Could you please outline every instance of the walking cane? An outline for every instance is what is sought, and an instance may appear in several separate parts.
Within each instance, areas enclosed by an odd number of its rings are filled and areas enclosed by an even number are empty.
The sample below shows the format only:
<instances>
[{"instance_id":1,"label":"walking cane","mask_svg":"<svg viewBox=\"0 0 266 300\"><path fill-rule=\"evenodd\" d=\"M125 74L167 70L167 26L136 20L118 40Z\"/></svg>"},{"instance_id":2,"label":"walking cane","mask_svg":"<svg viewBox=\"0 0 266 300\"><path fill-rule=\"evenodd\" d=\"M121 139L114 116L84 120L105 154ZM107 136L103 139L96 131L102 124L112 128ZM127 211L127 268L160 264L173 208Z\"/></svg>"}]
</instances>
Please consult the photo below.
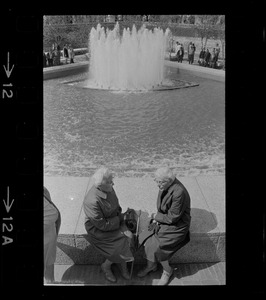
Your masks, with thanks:
<instances>
[{"instance_id":1,"label":"walking cane","mask_svg":"<svg viewBox=\"0 0 266 300\"><path fill-rule=\"evenodd\" d=\"M139 220L140 222L141 209L138 216L137 226L136 231L136 241L138 237ZM133 270L135 259L132 261L131 267L130 278L131 279L133 271Z\"/></svg>"}]
</instances>

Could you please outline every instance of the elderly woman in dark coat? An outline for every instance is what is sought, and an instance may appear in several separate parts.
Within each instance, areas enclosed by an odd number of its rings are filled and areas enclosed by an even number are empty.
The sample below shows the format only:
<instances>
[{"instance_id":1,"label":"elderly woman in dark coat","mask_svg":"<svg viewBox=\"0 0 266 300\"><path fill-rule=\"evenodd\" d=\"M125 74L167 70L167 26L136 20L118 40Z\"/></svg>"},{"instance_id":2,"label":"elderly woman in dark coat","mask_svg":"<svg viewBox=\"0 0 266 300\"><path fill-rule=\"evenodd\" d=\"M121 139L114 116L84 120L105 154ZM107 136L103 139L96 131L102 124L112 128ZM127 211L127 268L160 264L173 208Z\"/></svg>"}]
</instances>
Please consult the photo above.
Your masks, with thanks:
<instances>
[{"instance_id":1,"label":"elderly woman in dark coat","mask_svg":"<svg viewBox=\"0 0 266 300\"><path fill-rule=\"evenodd\" d=\"M189 242L189 230L191 221L190 210L190 197L188 192L184 186L173 174L169 168L165 167L157 170L155 174L155 180L157 183L160 190L157 199L157 208L158 210L156 214L152 214L152 218L149 227L140 234L139 239L140 245L144 244L145 255L148 262L146 268L138 273L138 277L145 277L149 272L157 270L157 262L160 262L164 270L158 285L166 285L173 273L173 269L169 266L169 260L174 254L179 249Z\"/></svg>"},{"instance_id":2,"label":"elderly woman in dark coat","mask_svg":"<svg viewBox=\"0 0 266 300\"><path fill-rule=\"evenodd\" d=\"M83 204L85 215L85 227L88 234L88 240L95 248L100 253L106 258L105 262L100 266L106 277L110 282L115 282L116 278L112 272L111 267L111 263L118 263L123 276L126 280L130 278L127 268L126 262L133 261L134 259L131 249L133 242L133 237L131 232L127 228L124 222L124 213L121 212L122 210L115 192L113 188L113 174L106 168L101 168L93 175L94 183L86 195Z\"/></svg>"}]
</instances>

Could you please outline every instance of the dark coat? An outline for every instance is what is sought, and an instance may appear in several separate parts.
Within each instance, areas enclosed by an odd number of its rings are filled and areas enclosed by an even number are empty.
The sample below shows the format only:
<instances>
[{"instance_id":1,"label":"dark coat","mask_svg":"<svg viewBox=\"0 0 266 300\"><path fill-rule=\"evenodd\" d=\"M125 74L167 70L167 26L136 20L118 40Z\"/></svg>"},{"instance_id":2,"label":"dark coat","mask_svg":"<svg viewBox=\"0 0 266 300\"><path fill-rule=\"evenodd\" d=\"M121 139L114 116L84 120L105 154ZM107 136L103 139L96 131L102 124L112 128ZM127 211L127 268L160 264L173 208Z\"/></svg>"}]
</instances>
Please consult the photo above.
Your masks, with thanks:
<instances>
[{"instance_id":1,"label":"dark coat","mask_svg":"<svg viewBox=\"0 0 266 300\"><path fill-rule=\"evenodd\" d=\"M67 47L64 47L63 49L64 57L68 58L69 57L68 52L68 51Z\"/></svg>"},{"instance_id":2,"label":"dark coat","mask_svg":"<svg viewBox=\"0 0 266 300\"><path fill-rule=\"evenodd\" d=\"M110 192L104 192L94 186L93 185L86 195L83 203L83 207L85 214L85 227L88 234L88 240L103 256L113 262L118 263L124 261L131 260L133 256L130 247L132 233L128 231L125 225L120 223L120 215L122 210L119 204L118 199L114 190Z\"/></svg>"},{"instance_id":3,"label":"dark coat","mask_svg":"<svg viewBox=\"0 0 266 300\"><path fill-rule=\"evenodd\" d=\"M44 188L44 196L48 202L54 206L58 212L58 218L55 224L56 226L56 234L58 235L61 225L61 214L59 210L56 205L55 205L51 199L50 193L49 192L47 188L45 186Z\"/></svg>"},{"instance_id":4,"label":"dark coat","mask_svg":"<svg viewBox=\"0 0 266 300\"><path fill-rule=\"evenodd\" d=\"M159 224L159 228L158 232L149 232L148 229L144 230L139 236L139 243L140 245L144 243L146 258L151 261L160 261L169 260L175 252L185 245L189 240L189 230L191 221L190 210L190 197L188 192L182 183L176 178L166 191L160 191L157 200L157 213L154 218Z\"/></svg>"},{"instance_id":5,"label":"dark coat","mask_svg":"<svg viewBox=\"0 0 266 300\"><path fill-rule=\"evenodd\" d=\"M209 62L211 55L212 54L208 51L206 51L205 56L204 58L206 62Z\"/></svg>"},{"instance_id":6,"label":"dark coat","mask_svg":"<svg viewBox=\"0 0 266 300\"><path fill-rule=\"evenodd\" d=\"M199 59L200 58L204 59L205 55L205 51L203 50L202 49L199 55Z\"/></svg>"}]
</instances>

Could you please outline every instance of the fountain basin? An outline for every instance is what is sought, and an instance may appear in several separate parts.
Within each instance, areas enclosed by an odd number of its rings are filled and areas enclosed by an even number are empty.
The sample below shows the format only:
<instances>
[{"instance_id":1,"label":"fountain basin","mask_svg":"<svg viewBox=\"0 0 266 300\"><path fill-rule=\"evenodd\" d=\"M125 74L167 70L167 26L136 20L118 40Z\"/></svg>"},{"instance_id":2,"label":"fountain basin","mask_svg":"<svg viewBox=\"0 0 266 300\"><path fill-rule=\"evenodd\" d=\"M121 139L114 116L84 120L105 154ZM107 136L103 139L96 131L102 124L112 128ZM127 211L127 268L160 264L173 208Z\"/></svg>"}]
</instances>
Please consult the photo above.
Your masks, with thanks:
<instances>
[{"instance_id":1,"label":"fountain basin","mask_svg":"<svg viewBox=\"0 0 266 300\"><path fill-rule=\"evenodd\" d=\"M65 81L62 83L67 84L76 87L80 88L91 89L99 89L107 91L116 91L131 92L135 92L156 91L161 91L178 89L192 87L198 86L199 84L195 82L189 82L184 80L178 79L172 79L170 80L165 80L161 85L157 85L151 88L146 90L144 89L122 90L118 89L108 88L99 87L89 83L87 80L79 80Z\"/></svg>"}]
</instances>

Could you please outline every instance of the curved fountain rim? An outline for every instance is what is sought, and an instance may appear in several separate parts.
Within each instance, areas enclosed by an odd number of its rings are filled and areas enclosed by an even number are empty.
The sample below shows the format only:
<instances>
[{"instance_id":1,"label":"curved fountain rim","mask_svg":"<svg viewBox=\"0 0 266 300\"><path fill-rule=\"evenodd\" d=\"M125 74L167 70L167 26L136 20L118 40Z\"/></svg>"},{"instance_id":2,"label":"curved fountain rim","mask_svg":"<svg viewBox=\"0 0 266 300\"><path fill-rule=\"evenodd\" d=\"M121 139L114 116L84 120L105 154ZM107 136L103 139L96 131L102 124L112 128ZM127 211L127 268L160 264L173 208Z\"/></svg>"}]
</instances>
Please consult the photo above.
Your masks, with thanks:
<instances>
[{"instance_id":1,"label":"curved fountain rim","mask_svg":"<svg viewBox=\"0 0 266 300\"><path fill-rule=\"evenodd\" d=\"M139 89L133 90L125 89L127 90L119 89L110 89L93 87L77 86L73 86L75 87L92 90L106 91L113 92L129 92L127 93L134 92L149 92L166 91L179 89L192 87L199 86L199 83L194 82L190 82L183 80L177 79L173 79L171 78L170 82L179 81L177 82L181 82L184 84L182 86L172 85L174 86L163 85L150 89ZM64 81L62 82L63 84L67 84L83 82L86 81L83 79L79 79L81 80L76 80Z\"/></svg>"}]
</instances>

